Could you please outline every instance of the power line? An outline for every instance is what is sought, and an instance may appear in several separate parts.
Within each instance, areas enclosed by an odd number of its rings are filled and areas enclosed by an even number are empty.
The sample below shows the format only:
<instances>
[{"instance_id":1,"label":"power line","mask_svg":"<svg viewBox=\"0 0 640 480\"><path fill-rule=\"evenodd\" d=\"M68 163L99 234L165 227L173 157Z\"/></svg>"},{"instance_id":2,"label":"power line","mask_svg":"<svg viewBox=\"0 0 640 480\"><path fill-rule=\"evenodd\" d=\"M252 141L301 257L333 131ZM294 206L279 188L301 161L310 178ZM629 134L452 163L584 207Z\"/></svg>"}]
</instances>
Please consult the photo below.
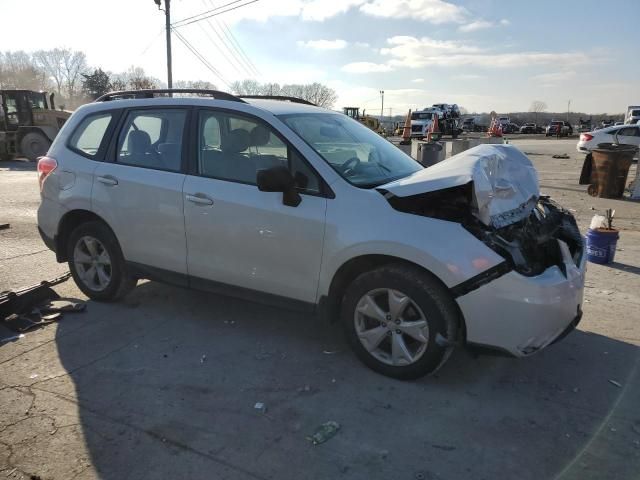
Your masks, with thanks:
<instances>
[{"instance_id":1,"label":"power line","mask_svg":"<svg viewBox=\"0 0 640 480\"><path fill-rule=\"evenodd\" d=\"M256 76L260 76L261 74L255 65L247 55L242 47L224 21L222 19L219 23L217 19L213 19L218 25L222 25L221 29L226 36L230 39L230 42L234 49L239 52L240 56L249 67L253 71Z\"/></svg>"},{"instance_id":2,"label":"power line","mask_svg":"<svg viewBox=\"0 0 640 480\"><path fill-rule=\"evenodd\" d=\"M174 23L176 23L176 24L184 22L207 14L221 9L236 3L238 3L244 0L235 0L223 5L219 6L201 13L188 17L185 18Z\"/></svg>"},{"instance_id":3,"label":"power line","mask_svg":"<svg viewBox=\"0 0 640 480\"><path fill-rule=\"evenodd\" d=\"M226 86L230 88L229 84L222 74L212 65L206 59L182 34L175 29L172 29L176 36L196 57L208 69L223 82Z\"/></svg>"},{"instance_id":4,"label":"power line","mask_svg":"<svg viewBox=\"0 0 640 480\"><path fill-rule=\"evenodd\" d=\"M204 12L199 15L181 20L182 21L175 22L172 26L176 28L183 27L187 25L220 15L257 2L260 0L252 0L246 3L229 8L223 11L217 11L223 8L227 7L242 0L236 0L212 10L210 12L215 12L208 15L205 14L209 12ZM190 20L190 18L199 17L201 15L206 15L196 19Z\"/></svg>"},{"instance_id":5,"label":"power line","mask_svg":"<svg viewBox=\"0 0 640 480\"><path fill-rule=\"evenodd\" d=\"M213 46L214 46L233 68L237 73L241 74L240 70L237 67L229 58L227 54L214 40L209 34L206 29L201 25L203 24L197 24L209 40Z\"/></svg>"},{"instance_id":6,"label":"power line","mask_svg":"<svg viewBox=\"0 0 640 480\"><path fill-rule=\"evenodd\" d=\"M205 34L227 60L239 75L246 75L248 71L250 76L253 74L247 68L239 59L237 55L232 50L216 28L215 27L210 19L206 19L206 23L208 24L209 28L217 37L224 48L225 51L229 53L231 60L227 55L214 40L204 28L201 23L198 24L205 33ZM208 6L206 0L201 0L204 6ZM241 73L242 69L245 73Z\"/></svg>"}]
</instances>

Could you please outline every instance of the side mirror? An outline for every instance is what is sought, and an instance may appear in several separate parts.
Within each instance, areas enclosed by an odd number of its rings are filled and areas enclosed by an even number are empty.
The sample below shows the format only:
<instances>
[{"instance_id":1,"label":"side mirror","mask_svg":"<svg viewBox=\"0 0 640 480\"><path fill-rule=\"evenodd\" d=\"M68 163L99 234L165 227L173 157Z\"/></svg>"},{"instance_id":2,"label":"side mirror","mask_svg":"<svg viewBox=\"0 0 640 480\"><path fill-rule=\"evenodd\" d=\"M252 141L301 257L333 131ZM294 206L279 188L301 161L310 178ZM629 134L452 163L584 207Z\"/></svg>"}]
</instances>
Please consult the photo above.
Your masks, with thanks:
<instances>
[{"instance_id":1,"label":"side mirror","mask_svg":"<svg viewBox=\"0 0 640 480\"><path fill-rule=\"evenodd\" d=\"M296 182L290 171L285 166L278 166L267 169L262 169L257 171L257 175L256 182L259 190L267 192L283 192L283 204L292 207L296 207L301 203L301 198L296 189Z\"/></svg>"}]
</instances>

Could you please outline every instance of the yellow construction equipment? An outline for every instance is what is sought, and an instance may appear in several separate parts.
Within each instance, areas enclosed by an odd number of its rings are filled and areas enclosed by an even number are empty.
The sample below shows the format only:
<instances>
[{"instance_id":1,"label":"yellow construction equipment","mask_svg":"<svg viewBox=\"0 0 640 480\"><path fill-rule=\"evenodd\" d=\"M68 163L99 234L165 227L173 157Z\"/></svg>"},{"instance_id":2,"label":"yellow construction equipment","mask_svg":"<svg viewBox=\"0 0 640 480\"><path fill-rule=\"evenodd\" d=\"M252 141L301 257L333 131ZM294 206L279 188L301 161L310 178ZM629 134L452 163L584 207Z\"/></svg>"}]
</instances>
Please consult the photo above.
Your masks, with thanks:
<instances>
[{"instance_id":1,"label":"yellow construction equipment","mask_svg":"<svg viewBox=\"0 0 640 480\"><path fill-rule=\"evenodd\" d=\"M365 114L365 109L360 116L359 107L343 107L343 113L348 116L358 121L370 129L382 135L386 133L379 120L376 118Z\"/></svg>"}]
</instances>

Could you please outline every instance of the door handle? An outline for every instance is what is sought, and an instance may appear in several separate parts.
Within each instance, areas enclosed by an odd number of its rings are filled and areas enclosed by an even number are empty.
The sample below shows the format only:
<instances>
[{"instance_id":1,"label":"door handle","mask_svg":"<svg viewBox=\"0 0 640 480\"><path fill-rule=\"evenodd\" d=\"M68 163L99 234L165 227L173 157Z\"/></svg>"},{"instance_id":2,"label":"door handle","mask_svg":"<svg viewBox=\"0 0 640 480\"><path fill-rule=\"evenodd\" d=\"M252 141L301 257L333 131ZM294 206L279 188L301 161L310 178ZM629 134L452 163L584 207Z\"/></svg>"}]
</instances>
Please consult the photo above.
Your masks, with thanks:
<instances>
[{"instance_id":1,"label":"door handle","mask_svg":"<svg viewBox=\"0 0 640 480\"><path fill-rule=\"evenodd\" d=\"M118 185L118 183L117 179L109 175L105 175L107 176L98 176L96 180L108 186L113 186Z\"/></svg>"},{"instance_id":2,"label":"door handle","mask_svg":"<svg viewBox=\"0 0 640 480\"><path fill-rule=\"evenodd\" d=\"M200 205L213 205L214 201L212 199L205 195L201 193L198 193L194 194L186 194L186 199L191 202Z\"/></svg>"}]
</instances>

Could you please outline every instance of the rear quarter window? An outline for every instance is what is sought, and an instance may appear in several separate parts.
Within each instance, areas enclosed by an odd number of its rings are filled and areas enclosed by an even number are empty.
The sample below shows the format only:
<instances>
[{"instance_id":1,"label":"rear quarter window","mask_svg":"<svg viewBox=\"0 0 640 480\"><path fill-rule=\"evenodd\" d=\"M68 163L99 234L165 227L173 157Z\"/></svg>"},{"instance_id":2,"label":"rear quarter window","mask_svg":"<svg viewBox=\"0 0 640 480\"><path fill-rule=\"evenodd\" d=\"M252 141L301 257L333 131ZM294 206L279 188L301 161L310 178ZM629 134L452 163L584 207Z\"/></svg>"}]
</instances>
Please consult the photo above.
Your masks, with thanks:
<instances>
[{"instance_id":1,"label":"rear quarter window","mask_svg":"<svg viewBox=\"0 0 640 480\"><path fill-rule=\"evenodd\" d=\"M80 122L71 136L67 146L83 156L91 158L96 158L105 136L105 134L113 118L113 112L107 112L89 115Z\"/></svg>"}]
</instances>

